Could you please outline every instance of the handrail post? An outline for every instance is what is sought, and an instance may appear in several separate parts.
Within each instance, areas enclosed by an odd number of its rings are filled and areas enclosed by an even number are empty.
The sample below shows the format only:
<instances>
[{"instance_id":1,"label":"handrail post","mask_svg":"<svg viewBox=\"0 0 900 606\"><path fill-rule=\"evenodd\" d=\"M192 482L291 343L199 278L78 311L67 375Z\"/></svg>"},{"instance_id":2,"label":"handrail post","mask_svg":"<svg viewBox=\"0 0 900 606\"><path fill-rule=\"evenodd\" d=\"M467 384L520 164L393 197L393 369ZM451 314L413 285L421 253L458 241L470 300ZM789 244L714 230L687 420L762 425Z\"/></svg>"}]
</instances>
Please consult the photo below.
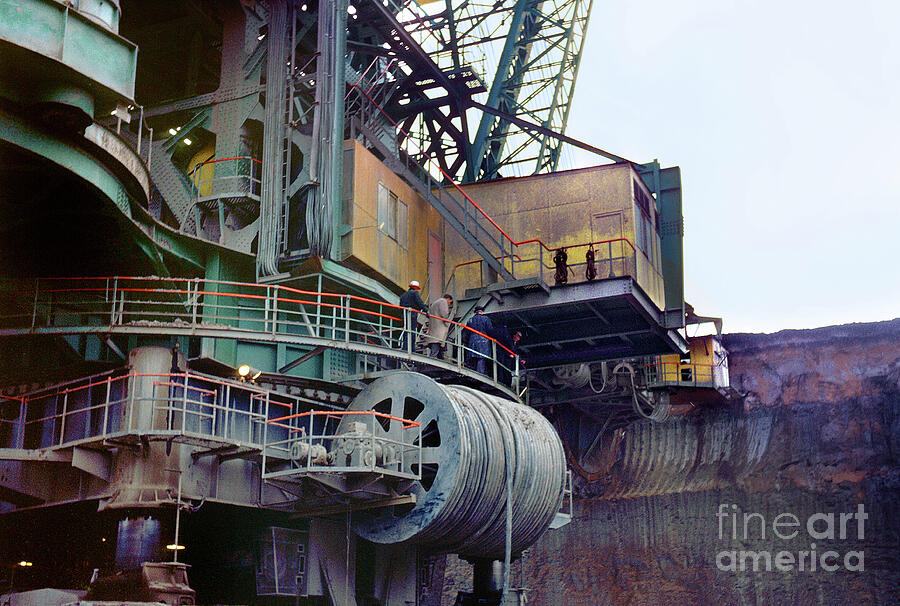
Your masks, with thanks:
<instances>
[{"instance_id":1,"label":"handrail post","mask_svg":"<svg viewBox=\"0 0 900 606\"><path fill-rule=\"evenodd\" d=\"M274 293L272 303L272 328L271 332L273 335L277 333L277 317L278 311L279 289L279 285L274 285Z\"/></svg>"},{"instance_id":2,"label":"handrail post","mask_svg":"<svg viewBox=\"0 0 900 606\"><path fill-rule=\"evenodd\" d=\"M67 412L68 396L69 392L67 388L64 392L63 405L63 411L61 416L59 444L57 445L62 445L64 442L65 429Z\"/></svg>"},{"instance_id":3,"label":"handrail post","mask_svg":"<svg viewBox=\"0 0 900 606\"><path fill-rule=\"evenodd\" d=\"M417 323L418 317L411 314L417 314L417 311L407 311L405 314L405 323L409 325L406 333L407 339L407 353L412 354L414 349L414 345L413 342L415 338L415 334L412 327L412 324Z\"/></svg>"},{"instance_id":4,"label":"handrail post","mask_svg":"<svg viewBox=\"0 0 900 606\"><path fill-rule=\"evenodd\" d=\"M404 423L401 420L400 425L400 433L399 431L400 438L399 440L400 444L398 448L400 456L399 465L399 469L401 473L405 470L405 458L407 441L404 439L405 429Z\"/></svg>"},{"instance_id":5,"label":"handrail post","mask_svg":"<svg viewBox=\"0 0 900 606\"><path fill-rule=\"evenodd\" d=\"M497 355L497 342L491 339L492 355L493 380L496 384L497 380L497 369L499 362Z\"/></svg>"},{"instance_id":6,"label":"handrail post","mask_svg":"<svg viewBox=\"0 0 900 606\"><path fill-rule=\"evenodd\" d=\"M265 441L267 436L268 416L270 408L270 394L266 391L265 400L260 404L261 410L261 414L265 414L264 421L264 436L263 440ZM251 422L247 425L252 425L252 419ZM252 405L250 409L252 413Z\"/></svg>"},{"instance_id":7,"label":"handrail post","mask_svg":"<svg viewBox=\"0 0 900 606\"><path fill-rule=\"evenodd\" d=\"M311 459L311 454L313 443L313 432L315 411L311 409L309 416L309 430L307 434L307 442L308 446L307 453L307 470L310 469L312 464ZM327 424L327 418L326 421Z\"/></svg>"},{"instance_id":8,"label":"handrail post","mask_svg":"<svg viewBox=\"0 0 900 606\"><path fill-rule=\"evenodd\" d=\"M350 339L350 331L351 327L350 318L350 295L344 295L345 303L344 309L345 317L345 342L349 343Z\"/></svg>"},{"instance_id":9,"label":"handrail post","mask_svg":"<svg viewBox=\"0 0 900 606\"><path fill-rule=\"evenodd\" d=\"M224 411L221 415L223 419L222 426L222 437L229 440L229 422L231 414L230 404L231 400L231 385L226 383L225 388L222 392L222 401L221 405ZM253 403L251 399L249 404L248 427L247 443L252 443L253 424Z\"/></svg>"},{"instance_id":10,"label":"handrail post","mask_svg":"<svg viewBox=\"0 0 900 606\"><path fill-rule=\"evenodd\" d=\"M110 325L115 325L117 322L117 317L116 308L118 304L117 297L118 299L118 278L117 276L113 278L113 287L111 300L111 304Z\"/></svg>"},{"instance_id":11,"label":"handrail post","mask_svg":"<svg viewBox=\"0 0 900 606\"><path fill-rule=\"evenodd\" d=\"M543 247L540 243L536 243L539 251L539 263L540 279L543 283L543 272L544 268L543 255Z\"/></svg>"},{"instance_id":12,"label":"handrail post","mask_svg":"<svg viewBox=\"0 0 900 606\"><path fill-rule=\"evenodd\" d=\"M147 166L149 172L152 166L152 152L153 132L153 128L149 128L148 147L148 155Z\"/></svg>"},{"instance_id":13,"label":"handrail post","mask_svg":"<svg viewBox=\"0 0 900 606\"><path fill-rule=\"evenodd\" d=\"M19 448L24 448L27 410L27 398L23 397L20 402L19 413L19 417L16 431L17 435L13 446Z\"/></svg>"},{"instance_id":14,"label":"handrail post","mask_svg":"<svg viewBox=\"0 0 900 606\"><path fill-rule=\"evenodd\" d=\"M515 371L512 379L513 389L518 397L520 385L520 358L518 354L514 354L514 360L515 364L514 369Z\"/></svg>"},{"instance_id":15,"label":"handrail post","mask_svg":"<svg viewBox=\"0 0 900 606\"><path fill-rule=\"evenodd\" d=\"M182 398L182 408L181 431L183 434L186 430L186 418L187 412L186 408L187 400L187 390L188 385L187 374L185 371L183 378L184 378L184 382ZM173 429L170 426L169 429Z\"/></svg>"},{"instance_id":16,"label":"handrail post","mask_svg":"<svg viewBox=\"0 0 900 606\"><path fill-rule=\"evenodd\" d=\"M462 349L462 334L464 329L461 325L457 327L456 335L456 339L457 367L460 368L462 367L463 352Z\"/></svg>"},{"instance_id":17,"label":"handrail post","mask_svg":"<svg viewBox=\"0 0 900 606\"><path fill-rule=\"evenodd\" d=\"M133 421L135 402L134 392L135 388L134 372L133 371L128 374L128 379L126 383L127 393L126 402L128 406L128 423L127 430L130 431L133 429Z\"/></svg>"},{"instance_id":18,"label":"handrail post","mask_svg":"<svg viewBox=\"0 0 900 606\"><path fill-rule=\"evenodd\" d=\"M107 432L108 428L108 420L110 403L111 391L111 377L107 377L106 395L105 402L103 409L104 411L103 426L101 435L105 436Z\"/></svg>"},{"instance_id":19,"label":"handrail post","mask_svg":"<svg viewBox=\"0 0 900 606\"><path fill-rule=\"evenodd\" d=\"M137 137L137 151L139 157L141 153L142 137L144 111L143 106L139 106L140 108L140 114Z\"/></svg>"},{"instance_id":20,"label":"handrail post","mask_svg":"<svg viewBox=\"0 0 900 606\"><path fill-rule=\"evenodd\" d=\"M196 326L198 320L199 308L199 283L200 279L196 277L193 280L194 293L191 299L192 317L191 323L192 327ZM190 283L188 283L188 287L190 290Z\"/></svg>"},{"instance_id":21,"label":"handrail post","mask_svg":"<svg viewBox=\"0 0 900 606\"><path fill-rule=\"evenodd\" d=\"M35 292L34 299L32 320L31 329L34 330L36 323L37 308L38 304L39 282L39 278L35 278Z\"/></svg>"},{"instance_id":22,"label":"handrail post","mask_svg":"<svg viewBox=\"0 0 900 606\"><path fill-rule=\"evenodd\" d=\"M270 308L270 302L272 297L271 292L272 286L266 284L265 289L263 324L261 332L268 332L268 324Z\"/></svg>"},{"instance_id":23,"label":"handrail post","mask_svg":"<svg viewBox=\"0 0 900 606\"><path fill-rule=\"evenodd\" d=\"M612 240L607 240L608 252L608 262L609 268L608 275L609 279L614 277L613 267L612 244Z\"/></svg>"},{"instance_id":24,"label":"handrail post","mask_svg":"<svg viewBox=\"0 0 900 606\"><path fill-rule=\"evenodd\" d=\"M375 411L372 409L370 417L371 424L370 429L370 437L371 459L371 471L375 472L376 465L376 461L375 440L376 440L374 427L375 423Z\"/></svg>"},{"instance_id":25,"label":"handrail post","mask_svg":"<svg viewBox=\"0 0 900 606\"><path fill-rule=\"evenodd\" d=\"M266 471L266 464L268 445L268 434L269 402L267 397L264 410L263 423L262 450L262 457L260 473L259 500L261 503L263 492L264 478ZM250 409L252 412L252 405Z\"/></svg>"}]
</instances>

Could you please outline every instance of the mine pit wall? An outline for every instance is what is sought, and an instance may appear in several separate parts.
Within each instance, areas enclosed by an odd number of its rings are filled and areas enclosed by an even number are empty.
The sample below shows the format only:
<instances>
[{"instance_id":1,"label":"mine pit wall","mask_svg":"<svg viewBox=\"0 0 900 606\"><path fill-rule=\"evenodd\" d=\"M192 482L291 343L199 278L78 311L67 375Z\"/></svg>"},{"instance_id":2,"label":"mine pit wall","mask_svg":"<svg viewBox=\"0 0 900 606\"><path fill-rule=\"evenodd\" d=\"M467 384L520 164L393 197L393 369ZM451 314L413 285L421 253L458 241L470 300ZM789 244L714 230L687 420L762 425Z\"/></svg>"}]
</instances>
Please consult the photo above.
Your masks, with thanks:
<instances>
[{"instance_id":1,"label":"mine pit wall","mask_svg":"<svg viewBox=\"0 0 900 606\"><path fill-rule=\"evenodd\" d=\"M528 603L555 606L622 604L900 604L900 320L761 335L745 334L726 335L732 385L745 396L738 406L661 424L639 423L628 427L607 475L597 482L581 485L574 522L559 530L549 532L513 566L512 587L528 587ZM471 590L470 567L452 556L446 561L441 604L452 604L456 590ZM813 514L834 514L835 538L810 537L805 525ZM772 570L766 573L764 556L760 556L760 570L753 572L753 555L744 560L745 570L741 571L740 551L767 552L772 559ZM859 517L845 518L845 539L840 538L840 513L856 514L864 506L864 539L857 538ZM799 527L779 525L780 539L771 526L780 513L796 516ZM778 571L774 558L782 551L793 554L792 571ZM737 570L720 570L716 559L734 549ZM839 568L832 572L821 570L821 555L827 551L837 552L824 561ZM732 536L731 504L737 505L737 541ZM818 520L813 529L826 535L828 520ZM815 542L816 570L810 570L809 553ZM745 540L742 515L759 514L749 517ZM731 562L727 553L718 562L726 569ZM760 520L766 521L766 538L761 537ZM800 573L797 558L804 557L804 571ZM688 454L675 447L683 442Z\"/></svg>"}]
</instances>

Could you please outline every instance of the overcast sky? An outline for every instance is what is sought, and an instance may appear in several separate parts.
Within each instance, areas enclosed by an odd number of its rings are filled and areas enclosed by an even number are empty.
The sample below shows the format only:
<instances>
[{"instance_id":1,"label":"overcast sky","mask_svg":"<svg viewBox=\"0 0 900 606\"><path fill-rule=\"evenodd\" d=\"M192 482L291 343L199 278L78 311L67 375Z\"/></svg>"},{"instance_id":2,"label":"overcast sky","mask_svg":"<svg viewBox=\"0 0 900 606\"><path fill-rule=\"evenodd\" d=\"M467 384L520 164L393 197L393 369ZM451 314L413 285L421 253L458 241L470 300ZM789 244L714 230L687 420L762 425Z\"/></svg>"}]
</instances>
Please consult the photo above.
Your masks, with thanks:
<instances>
[{"instance_id":1,"label":"overcast sky","mask_svg":"<svg viewBox=\"0 0 900 606\"><path fill-rule=\"evenodd\" d=\"M723 315L726 332L762 332L900 317L900 33L900 1L896 0L640 0L595 0L567 134L641 163L658 157L663 166L680 165L684 191L686 297L701 315ZM575 153L576 166L602 163L588 153Z\"/></svg>"}]
</instances>

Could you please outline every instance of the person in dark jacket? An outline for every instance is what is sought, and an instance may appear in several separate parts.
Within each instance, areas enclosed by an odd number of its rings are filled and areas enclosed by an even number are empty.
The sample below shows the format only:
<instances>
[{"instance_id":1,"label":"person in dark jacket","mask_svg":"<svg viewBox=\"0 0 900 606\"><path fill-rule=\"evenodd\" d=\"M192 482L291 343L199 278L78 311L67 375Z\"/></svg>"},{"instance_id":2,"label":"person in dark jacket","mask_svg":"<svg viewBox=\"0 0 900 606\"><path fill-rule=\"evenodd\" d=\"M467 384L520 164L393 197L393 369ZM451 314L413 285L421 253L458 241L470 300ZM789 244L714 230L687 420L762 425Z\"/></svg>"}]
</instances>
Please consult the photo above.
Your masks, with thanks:
<instances>
[{"instance_id":1,"label":"person in dark jacket","mask_svg":"<svg viewBox=\"0 0 900 606\"><path fill-rule=\"evenodd\" d=\"M418 281L414 280L409 283L409 289L399 298L399 305L403 307L416 309L427 313L428 307L422 299L420 293L420 285Z\"/></svg>"},{"instance_id":2,"label":"person in dark jacket","mask_svg":"<svg viewBox=\"0 0 900 606\"><path fill-rule=\"evenodd\" d=\"M522 337L522 332L518 329L511 331L506 327L502 327L498 341L510 351L500 349L497 354L498 359L502 360L498 366L498 380L507 385L511 385L513 374L516 370L515 355L518 355L518 343ZM524 365L524 361L520 360L520 367Z\"/></svg>"},{"instance_id":3,"label":"person in dark jacket","mask_svg":"<svg viewBox=\"0 0 900 606\"><path fill-rule=\"evenodd\" d=\"M407 309L405 312L406 330L401 334L400 343L400 350L409 351L407 335L416 330L417 326L417 313L422 312L427 313L428 307L422 299L419 291L421 287L418 281L414 280L409 283L409 289L399 298L399 305Z\"/></svg>"},{"instance_id":4,"label":"person in dark jacket","mask_svg":"<svg viewBox=\"0 0 900 606\"><path fill-rule=\"evenodd\" d=\"M476 307L474 316L465 324L470 330L465 331L468 341L466 356L467 363L481 374L487 374L487 363L491 358L492 342L488 337L492 337L495 329L489 317L484 315L484 307Z\"/></svg>"}]
</instances>

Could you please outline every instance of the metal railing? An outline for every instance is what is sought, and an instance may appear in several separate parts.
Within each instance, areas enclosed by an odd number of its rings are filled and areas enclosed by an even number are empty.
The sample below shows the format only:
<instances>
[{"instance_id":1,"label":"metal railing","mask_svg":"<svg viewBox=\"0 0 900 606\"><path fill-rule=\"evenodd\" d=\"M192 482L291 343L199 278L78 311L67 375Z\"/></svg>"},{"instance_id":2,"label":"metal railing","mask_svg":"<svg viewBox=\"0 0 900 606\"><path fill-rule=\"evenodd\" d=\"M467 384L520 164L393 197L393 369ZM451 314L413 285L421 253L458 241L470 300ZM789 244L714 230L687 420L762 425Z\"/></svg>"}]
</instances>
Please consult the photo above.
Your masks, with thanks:
<instances>
[{"instance_id":1,"label":"metal railing","mask_svg":"<svg viewBox=\"0 0 900 606\"><path fill-rule=\"evenodd\" d=\"M144 120L144 105L129 105L125 109L128 115L123 119L123 114L119 113L119 109L113 110L110 115L98 118L95 123L108 130L114 129L116 135L126 146L137 154L145 164L148 171L152 168L152 149L154 129ZM138 112L136 121L133 112ZM126 126L123 134L123 122ZM132 133L132 124L134 129Z\"/></svg>"},{"instance_id":2,"label":"metal railing","mask_svg":"<svg viewBox=\"0 0 900 606\"><path fill-rule=\"evenodd\" d=\"M648 282L652 280L657 290L663 285L660 271L647 255L626 238L620 238L565 246L551 247L538 238L516 241L455 182L450 174L415 141L413 137L386 113L369 92L355 84L351 88L359 105L359 116L363 125L371 121L371 115L379 115L391 123L402 136L396 160L402 164L403 168L418 179L423 195L437 198L429 203L444 209L461 225L462 230L487 249L499 266L508 273L505 278L519 279L537 277L544 281L545 274L555 272L555 265L551 265L552 257L557 251L584 248L591 250L595 247L595 266L598 262L596 255L606 252L605 258L601 256L599 263L605 261L607 268L596 267L597 277L612 277L638 274L638 256L642 255L649 269ZM447 284L448 288L455 285L455 272L459 267L477 264L479 285L484 286L484 264L488 263L489 257L463 263L455 267ZM568 264L568 271L575 267L588 266L586 262Z\"/></svg>"},{"instance_id":3,"label":"metal railing","mask_svg":"<svg viewBox=\"0 0 900 606\"><path fill-rule=\"evenodd\" d=\"M542 241L535 239L518 243L516 248L533 247L530 256L522 257L518 252L511 260L517 278L534 277L546 283L553 282L556 268L553 258L557 251L563 250L567 253L566 268L567 279L574 282L587 280L587 271L590 264L587 259L587 251L593 251L594 257L593 263L594 279L614 278L628 275L637 276L637 261L639 250L625 237L551 248L545 245ZM451 271L445 288L449 293L457 290L459 284L484 286L484 259L475 259L457 264ZM575 251L585 251L575 257Z\"/></svg>"},{"instance_id":4,"label":"metal railing","mask_svg":"<svg viewBox=\"0 0 900 606\"><path fill-rule=\"evenodd\" d=\"M316 472L356 472L365 471L408 479L421 479L422 445L422 428L421 423L373 411L313 411L286 415L268 420L262 468L264 479L297 477ZM276 428L283 438L273 439L269 437ZM268 464L271 457L276 458L276 465L272 470Z\"/></svg>"},{"instance_id":5,"label":"metal railing","mask_svg":"<svg viewBox=\"0 0 900 606\"><path fill-rule=\"evenodd\" d=\"M453 336L444 343L448 350L441 360L420 353L421 343L427 338L427 323L421 325L418 319L428 320L429 315L384 302L353 295L302 290L285 286L183 278L137 277L39 279L31 289L16 285L0 291L0 296L10 296L21 306L7 305L0 313L0 336L32 334L183 334L217 338L237 338L267 342L282 342L348 350L380 358L401 358L458 371L495 384L503 380L517 390L520 367L519 356L493 337L451 320L445 320ZM478 375L466 364L485 357L489 369L488 376Z\"/></svg>"},{"instance_id":6,"label":"metal railing","mask_svg":"<svg viewBox=\"0 0 900 606\"><path fill-rule=\"evenodd\" d=\"M422 426L417 422L373 411L310 410L312 405L322 406L303 397L271 392L254 385L191 372L161 373L141 373L120 369L45 388L19 397L0 397L0 448L36 450L68 448L84 444L119 443L131 437L164 440L217 450L227 446L244 449L245 454L262 455L264 479L319 472L369 472L407 479L421 479L422 455Z\"/></svg>"},{"instance_id":7,"label":"metal railing","mask_svg":"<svg viewBox=\"0 0 900 606\"><path fill-rule=\"evenodd\" d=\"M645 380L648 387L671 386L716 387L716 366L711 364L654 361L643 365Z\"/></svg>"},{"instance_id":8,"label":"metal railing","mask_svg":"<svg viewBox=\"0 0 900 606\"><path fill-rule=\"evenodd\" d=\"M311 402L301 397L273 393L253 385L192 372L162 373L138 373L120 369L45 388L16 398L0 399L0 447L32 449L60 448L136 435L143 435L199 445L231 444L262 448L265 436L264 424L270 416L309 407Z\"/></svg>"},{"instance_id":9,"label":"metal railing","mask_svg":"<svg viewBox=\"0 0 900 606\"><path fill-rule=\"evenodd\" d=\"M185 221L182 226L182 231L188 231L188 227L193 227L193 235L201 236L202 214L216 216L216 228L212 237L225 244L226 221L228 212L235 213L244 217L244 222L249 223L258 216L261 187L262 162L250 156L240 156L206 161L198 164L189 172L190 184L190 202L187 213L193 213L193 222Z\"/></svg>"},{"instance_id":10,"label":"metal railing","mask_svg":"<svg viewBox=\"0 0 900 606\"><path fill-rule=\"evenodd\" d=\"M403 136L395 160L403 165L404 169L418 180L420 193L437 199L430 203L437 204L451 214L464 230L491 252L502 267L508 271L511 267L511 258L515 253L516 244L506 233L453 179L440 165L438 161L430 156L377 102L369 92L358 85L352 85L351 90L355 95L354 101L359 107L359 119L364 124L372 123L373 116L380 116L387 121Z\"/></svg>"},{"instance_id":11,"label":"metal railing","mask_svg":"<svg viewBox=\"0 0 900 606\"><path fill-rule=\"evenodd\" d=\"M198 164L190 171L192 201L196 203L205 199L245 196L258 201L260 196L262 161L249 156L234 157L209 160Z\"/></svg>"}]
</instances>

